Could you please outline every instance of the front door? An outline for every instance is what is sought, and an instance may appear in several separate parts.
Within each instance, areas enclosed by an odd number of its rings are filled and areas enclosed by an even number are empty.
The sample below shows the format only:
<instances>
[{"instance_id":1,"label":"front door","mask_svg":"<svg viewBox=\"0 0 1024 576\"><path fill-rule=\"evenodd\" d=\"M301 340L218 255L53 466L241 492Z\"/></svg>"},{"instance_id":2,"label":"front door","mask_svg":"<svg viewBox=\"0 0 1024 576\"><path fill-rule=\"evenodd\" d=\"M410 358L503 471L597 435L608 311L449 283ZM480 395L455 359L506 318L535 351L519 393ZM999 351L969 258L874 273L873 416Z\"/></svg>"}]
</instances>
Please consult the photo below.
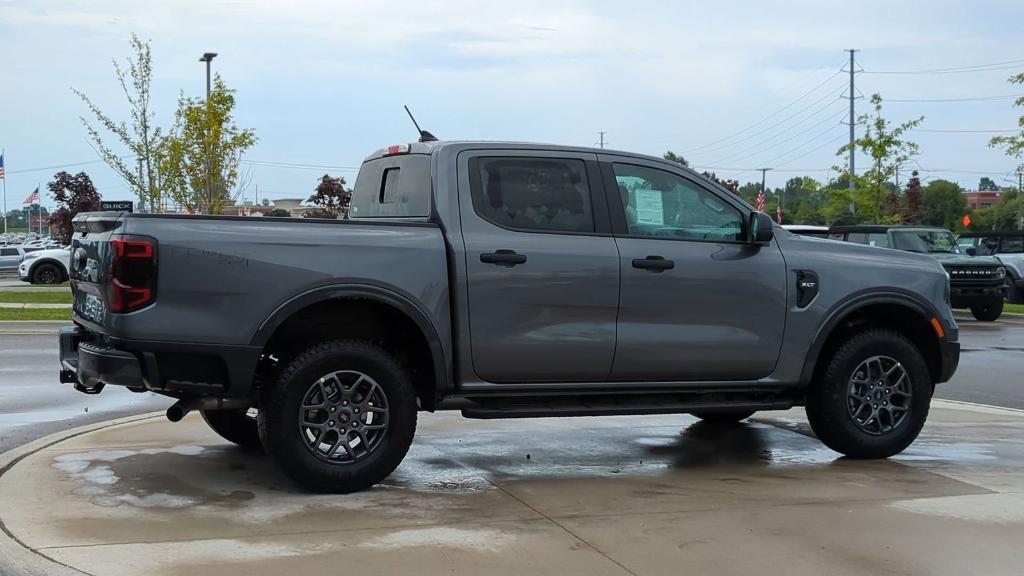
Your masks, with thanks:
<instances>
[{"instance_id":1,"label":"front door","mask_svg":"<svg viewBox=\"0 0 1024 576\"><path fill-rule=\"evenodd\" d=\"M772 373L781 348L786 312L786 266L776 242L758 247L744 241L749 209L696 177L657 162L602 156L605 186L619 192L609 196L610 211L620 253L621 288L615 360L611 376L613 380L701 381L706 380L754 380Z\"/></svg>"},{"instance_id":2,"label":"front door","mask_svg":"<svg viewBox=\"0 0 1024 576\"><path fill-rule=\"evenodd\" d=\"M618 253L610 229L600 173L593 154L502 150L462 152L459 159L459 173L467 173L471 194L460 194L460 209L467 271L470 335L473 366L478 377L488 382L602 382L610 373L614 349L619 283Z\"/></svg>"}]
</instances>

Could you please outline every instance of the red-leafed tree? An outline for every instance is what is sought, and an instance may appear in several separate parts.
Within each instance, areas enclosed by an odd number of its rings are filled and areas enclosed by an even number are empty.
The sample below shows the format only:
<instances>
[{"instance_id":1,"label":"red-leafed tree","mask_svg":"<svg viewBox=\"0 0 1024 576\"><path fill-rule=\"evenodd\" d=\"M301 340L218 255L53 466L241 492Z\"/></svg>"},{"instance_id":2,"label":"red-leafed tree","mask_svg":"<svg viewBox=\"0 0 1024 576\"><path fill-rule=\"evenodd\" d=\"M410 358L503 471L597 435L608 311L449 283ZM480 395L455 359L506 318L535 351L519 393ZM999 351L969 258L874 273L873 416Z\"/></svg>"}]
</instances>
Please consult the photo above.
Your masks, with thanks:
<instances>
[{"instance_id":1,"label":"red-leafed tree","mask_svg":"<svg viewBox=\"0 0 1024 576\"><path fill-rule=\"evenodd\" d=\"M95 211L100 209L100 195L96 190L90 178L84 171L74 175L62 171L55 174L54 179L47 186L58 205L58 209L50 215L48 221L50 225L54 227L54 237L64 244L69 243L73 233L72 220L74 216L81 212Z\"/></svg>"},{"instance_id":2,"label":"red-leafed tree","mask_svg":"<svg viewBox=\"0 0 1024 576\"><path fill-rule=\"evenodd\" d=\"M903 197L902 216L902 223L907 224L920 224L923 218L924 213L923 206L923 189L916 169L907 184Z\"/></svg>"},{"instance_id":3,"label":"red-leafed tree","mask_svg":"<svg viewBox=\"0 0 1024 576\"><path fill-rule=\"evenodd\" d=\"M314 192L307 201L318 207L318 210L309 211L305 217L334 219L347 214L353 192L345 187L346 183L344 177L332 177L326 173L320 180Z\"/></svg>"}]
</instances>

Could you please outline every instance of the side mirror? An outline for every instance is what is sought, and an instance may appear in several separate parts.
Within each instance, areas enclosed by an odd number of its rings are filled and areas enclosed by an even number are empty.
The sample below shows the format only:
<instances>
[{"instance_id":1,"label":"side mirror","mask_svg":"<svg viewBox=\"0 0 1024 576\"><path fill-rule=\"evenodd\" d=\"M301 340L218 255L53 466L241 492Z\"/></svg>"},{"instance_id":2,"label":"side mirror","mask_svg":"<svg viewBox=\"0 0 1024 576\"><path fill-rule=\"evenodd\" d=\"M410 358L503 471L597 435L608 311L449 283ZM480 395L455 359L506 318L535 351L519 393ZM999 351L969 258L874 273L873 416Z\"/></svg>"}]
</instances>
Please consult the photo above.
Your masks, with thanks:
<instances>
[{"instance_id":1,"label":"side mirror","mask_svg":"<svg viewBox=\"0 0 1024 576\"><path fill-rule=\"evenodd\" d=\"M749 242L753 244L762 245L770 243L774 236L773 227L773 221L769 215L763 212L755 211L750 214L749 223Z\"/></svg>"},{"instance_id":2,"label":"side mirror","mask_svg":"<svg viewBox=\"0 0 1024 576\"><path fill-rule=\"evenodd\" d=\"M965 250L966 254L970 256L975 256L977 252L976 248L974 247L967 247Z\"/></svg>"}]
</instances>

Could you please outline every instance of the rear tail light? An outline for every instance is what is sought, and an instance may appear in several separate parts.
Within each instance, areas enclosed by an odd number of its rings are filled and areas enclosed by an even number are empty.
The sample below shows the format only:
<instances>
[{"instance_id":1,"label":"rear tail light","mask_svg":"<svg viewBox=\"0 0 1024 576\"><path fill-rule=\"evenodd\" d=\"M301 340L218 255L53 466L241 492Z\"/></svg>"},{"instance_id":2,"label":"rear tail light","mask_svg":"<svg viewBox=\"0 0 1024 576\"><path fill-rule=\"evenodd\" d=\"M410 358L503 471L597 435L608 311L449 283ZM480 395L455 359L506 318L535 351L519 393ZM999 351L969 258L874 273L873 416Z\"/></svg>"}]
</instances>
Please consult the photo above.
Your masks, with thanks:
<instances>
[{"instance_id":1,"label":"rear tail light","mask_svg":"<svg viewBox=\"0 0 1024 576\"><path fill-rule=\"evenodd\" d=\"M127 313L146 307L154 302L156 290L156 241L152 238L137 236L113 236L109 242L109 247L111 251L110 266L107 279L108 309L114 313Z\"/></svg>"},{"instance_id":2,"label":"rear tail light","mask_svg":"<svg viewBox=\"0 0 1024 576\"><path fill-rule=\"evenodd\" d=\"M385 156L388 156L400 154L407 154L410 150L410 146L407 144L400 144L398 145L394 145L388 146L385 150Z\"/></svg>"}]
</instances>

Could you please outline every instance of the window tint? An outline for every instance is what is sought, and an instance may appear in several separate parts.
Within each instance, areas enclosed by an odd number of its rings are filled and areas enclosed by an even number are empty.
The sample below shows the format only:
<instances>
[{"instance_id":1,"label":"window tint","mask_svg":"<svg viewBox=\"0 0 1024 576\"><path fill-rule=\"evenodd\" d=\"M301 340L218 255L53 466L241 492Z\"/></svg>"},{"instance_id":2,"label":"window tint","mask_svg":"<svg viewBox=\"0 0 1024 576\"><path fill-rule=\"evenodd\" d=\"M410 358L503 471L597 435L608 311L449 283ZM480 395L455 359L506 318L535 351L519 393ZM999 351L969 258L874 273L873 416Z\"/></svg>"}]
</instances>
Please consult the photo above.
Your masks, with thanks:
<instances>
[{"instance_id":1,"label":"window tint","mask_svg":"<svg viewBox=\"0 0 1024 576\"><path fill-rule=\"evenodd\" d=\"M1020 236L1007 236L1002 239L1002 245L999 253L1009 254L1014 253L1018 254L1024 252L1024 237Z\"/></svg>"},{"instance_id":2,"label":"window tint","mask_svg":"<svg viewBox=\"0 0 1024 576\"><path fill-rule=\"evenodd\" d=\"M613 167L621 201L625 211L629 234L643 236L660 236L696 240L742 240L743 218L739 211L714 194L671 172L639 166L615 163Z\"/></svg>"},{"instance_id":3,"label":"window tint","mask_svg":"<svg viewBox=\"0 0 1024 576\"><path fill-rule=\"evenodd\" d=\"M476 160L476 176L473 186L473 205L478 214L495 224L512 229L528 230L574 232L591 232L595 230L588 182L584 162L576 159L519 158L493 158L483 157Z\"/></svg>"},{"instance_id":4,"label":"window tint","mask_svg":"<svg viewBox=\"0 0 1024 576\"><path fill-rule=\"evenodd\" d=\"M883 233L872 233L868 235L868 244L872 246L879 247L889 247L889 242L887 234Z\"/></svg>"},{"instance_id":5,"label":"window tint","mask_svg":"<svg viewBox=\"0 0 1024 576\"><path fill-rule=\"evenodd\" d=\"M862 244L868 244L868 233L856 233L852 232L847 235L847 241L850 242Z\"/></svg>"},{"instance_id":6,"label":"window tint","mask_svg":"<svg viewBox=\"0 0 1024 576\"><path fill-rule=\"evenodd\" d=\"M834 240L841 241L845 241L845 234L843 233L829 233L828 236L829 239Z\"/></svg>"},{"instance_id":7,"label":"window tint","mask_svg":"<svg viewBox=\"0 0 1024 576\"><path fill-rule=\"evenodd\" d=\"M984 237L979 239L979 241L975 249L976 250L975 255L991 255L997 253L999 244L999 237Z\"/></svg>"},{"instance_id":8,"label":"window tint","mask_svg":"<svg viewBox=\"0 0 1024 576\"><path fill-rule=\"evenodd\" d=\"M2 248L4 249L0 249L0 256L13 256L18 255L18 253L17 249L11 248Z\"/></svg>"}]
</instances>

